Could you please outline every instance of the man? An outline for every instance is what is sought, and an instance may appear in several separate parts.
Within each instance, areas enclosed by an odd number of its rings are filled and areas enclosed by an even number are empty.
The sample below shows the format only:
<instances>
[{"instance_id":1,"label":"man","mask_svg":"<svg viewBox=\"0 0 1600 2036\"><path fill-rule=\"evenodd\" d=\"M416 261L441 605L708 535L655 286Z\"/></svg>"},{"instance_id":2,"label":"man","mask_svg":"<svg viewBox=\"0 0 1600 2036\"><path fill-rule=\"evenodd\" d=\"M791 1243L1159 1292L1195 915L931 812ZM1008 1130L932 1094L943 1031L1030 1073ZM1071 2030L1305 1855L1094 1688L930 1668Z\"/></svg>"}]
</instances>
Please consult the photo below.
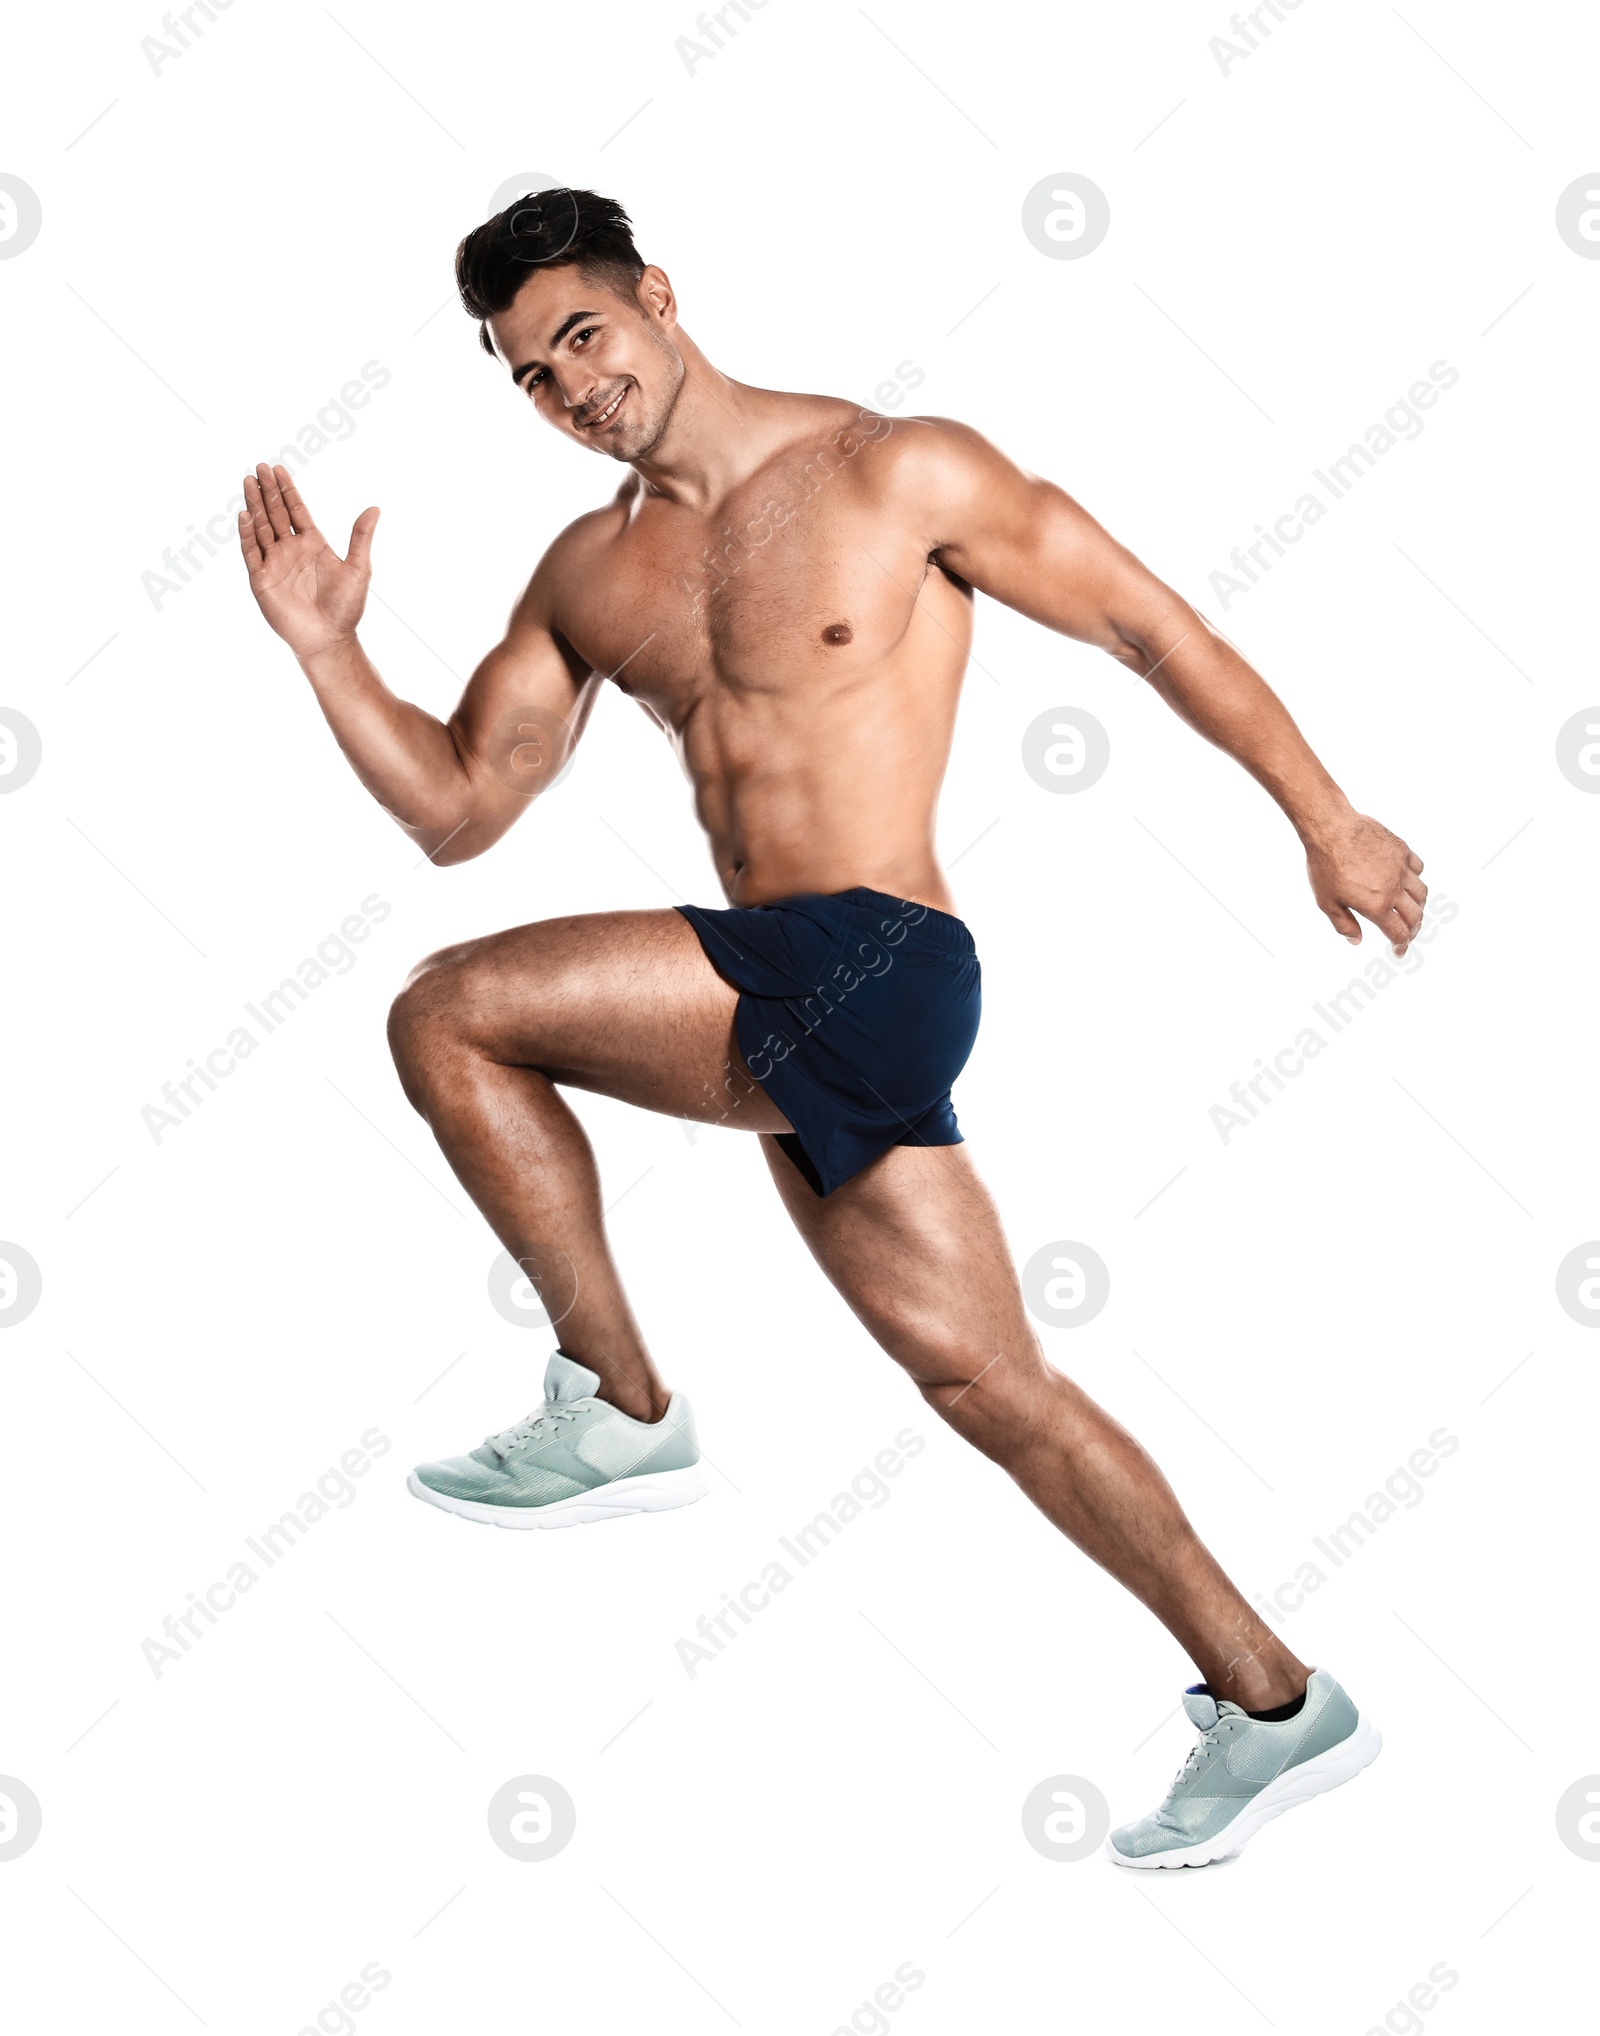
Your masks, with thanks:
<instances>
[{"instance_id":1,"label":"man","mask_svg":"<svg viewBox=\"0 0 1600 2036\"><path fill-rule=\"evenodd\" d=\"M409 1484L419 1498L473 1520L531 1528L685 1504L704 1492L692 1414L658 1375L610 1258L592 1149L560 1088L589 1089L663 1113L750 1129L805 1242L852 1309L950 1425L1006 1469L1050 1519L1160 1617L1202 1671L1184 1703L1203 1736L1159 1810L1112 1834L1107 1849L1128 1866L1202 1864L1232 1854L1269 1817L1355 1774L1379 1751L1379 1735L1330 1675L1299 1663L1224 1575L1140 1445L1042 1357L996 1213L963 1146L949 1095L978 1025L979 964L933 852L934 816L970 641L974 588L1118 659L1267 788L1301 836L1316 903L1352 942L1363 914L1402 955L1423 918L1422 862L1388 829L1354 812L1263 679L1068 496L950 419L891 420L838 400L755 389L717 372L682 328L668 275L639 259L625 212L590 191L554 191L524 200L467 235L456 256L461 299L516 388L560 434L628 469L613 499L556 537L447 724L391 695L358 643L377 508L362 512L342 561L315 527L285 468L257 467L239 530L255 599L296 655L357 776L437 863L483 854L570 758L602 684L615 683L661 727L689 778L729 908L616 912L535 923L440 951L416 968L393 1009L390 1038L404 1089L561 1332L541 1408L465 1456L418 1467Z\"/></svg>"}]
</instances>

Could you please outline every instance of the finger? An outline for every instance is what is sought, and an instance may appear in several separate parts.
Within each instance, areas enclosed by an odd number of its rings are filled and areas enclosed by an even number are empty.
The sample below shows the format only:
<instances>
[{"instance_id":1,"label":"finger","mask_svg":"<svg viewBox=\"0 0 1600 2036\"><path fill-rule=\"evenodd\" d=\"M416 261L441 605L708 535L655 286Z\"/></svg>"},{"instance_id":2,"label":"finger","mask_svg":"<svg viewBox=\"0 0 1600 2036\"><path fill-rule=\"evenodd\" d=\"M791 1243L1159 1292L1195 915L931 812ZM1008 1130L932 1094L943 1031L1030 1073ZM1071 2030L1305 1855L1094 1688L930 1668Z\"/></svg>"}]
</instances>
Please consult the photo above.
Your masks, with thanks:
<instances>
[{"instance_id":1,"label":"finger","mask_svg":"<svg viewBox=\"0 0 1600 2036\"><path fill-rule=\"evenodd\" d=\"M1413 852L1407 850L1407 867L1415 874L1420 875L1424 867L1422 859Z\"/></svg>"},{"instance_id":2,"label":"finger","mask_svg":"<svg viewBox=\"0 0 1600 2036\"><path fill-rule=\"evenodd\" d=\"M1420 904L1407 894L1403 894L1396 899L1394 909L1406 927L1408 938L1413 937L1422 922L1423 914Z\"/></svg>"},{"instance_id":3,"label":"finger","mask_svg":"<svg viewBox=\"0 0 1600 2036\"><path fill-rule=\"evenodd\" d=\"M353 526L346 562L365 575L370 575L370 559L372 539L381 511L374 505L363 511Z\"/></svg>"},{"instance_id":4,"label":"finger","mask_svg":"<svg viewBox=\"0 0 1600 2036\"><path fill-rule=\"evenodd\" d=\"M1409 945L1413 929L1408 926L1398 907L1389 907L1376 916L1373 921L1385 938L1389 941L1396 956L1401 958Z\"/></svg>"},{"instance_id":5,"label":"finger","mask_svg":"<svg viewBox=\"0 0 1600 2036\"><path fill-rule=\"evenodd\" d=\"M1430 888L1418 877L1409 875L1402 880L1403 890L1420 906L1425 906Z\"/></svg>"},{"instance_id":6,"label":"finger","mask_svg":"<svg viewBox=\"0 0 1600 2036\"><path fill-rule=\"evenodd\" d=\"M253 521L247 508L238 513L238 534L241 551L248 570L253 573L261 563L263 555L257 541Z\"/></svg>"},{"instance_id":7,"label":"finger","mask_svg":"<svg viewBox=\"0 0 1600 2036\"><path fill-rule=\"evenodd\" d=\"M1327 915L1334 928L1354 944L1360 945L1362 937L1361 928L1352 913L1342 905L1336 905L1327 910Z\"/></svg>"},{"instance_id":8,"label":"finger","mask_svg":"<svg viewBox=\"0 0 1600 2036\"><path fill-rule=\"evenodd\" d=\"M285 539L292 534L292 524L277 480L272 468L263 463L258 465L256 472L267 514L275 538Z\"/></svg>"},{"instance_id":9,"label":"finger","mask_svg":"<svg viewBox=\"0 0 1600 2036\"><path fill-rule=\"evenodd\" d=\"M281 466L274 469L279 481L281 494L296 534L316 531L315 523L287 470Z\"/></svg>"},{"instance_id":10,"label":"finger","mask_svg":"<svg viewBox=\"0 0 1600 2036\"><path fill-rule=\"evenodd\" d=\"M254 534L263 559L269 554L275 539L260 485L254 475L245 477L243 485L247 506L252 518Z\"/></svg>"}]
</instances>

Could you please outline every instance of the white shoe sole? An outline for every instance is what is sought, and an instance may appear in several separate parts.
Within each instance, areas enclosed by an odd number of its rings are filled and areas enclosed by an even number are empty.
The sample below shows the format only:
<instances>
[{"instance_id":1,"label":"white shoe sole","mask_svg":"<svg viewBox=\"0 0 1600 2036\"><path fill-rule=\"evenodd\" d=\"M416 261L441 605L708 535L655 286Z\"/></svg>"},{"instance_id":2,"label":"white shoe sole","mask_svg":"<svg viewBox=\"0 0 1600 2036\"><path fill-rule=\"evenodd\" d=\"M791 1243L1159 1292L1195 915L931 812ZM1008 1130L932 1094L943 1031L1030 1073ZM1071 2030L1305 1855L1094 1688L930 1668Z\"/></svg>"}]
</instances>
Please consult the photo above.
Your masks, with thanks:
<instances>
[{"instance_id":1,"label":"white shoe sole","mask_svg":"<svg viewBox=\"0 0 1600 2036\"><path fill-rule=\"evenodd\" d=\"M1360 1713L1354 1731L1337 1745L1280 1775L1251 1799L1232 1822L1210 1839L1144 1856L1130 1856L1117 1851L1109 1836L1104 1850L1115 1863L1129 1868L1160 1869L1208 1865L1235 1856L1256 1832L1284 1812L1348 1781L1375 1760L1382 1747L1382 1734L1374 1723Z\"/></svg>"},{"instance_id":2,"label":"white shoe sole","mask_svg":"<svg viewBox=\"0 0 1600 2036\"><path fill-rule=\"evenodd\" d=\"M454 1498L425 1486L414 1471L407 1478L408 1489L424 1502L471 1521L514 1530L557 1529L619 1518L634 1514L668 1510L694 1503L707 1495L708 1486L702 1466L697 1464L685 1468L618 1479L599 1487L539 1506L496 1505Z\"/></svg>"}]
</instances>

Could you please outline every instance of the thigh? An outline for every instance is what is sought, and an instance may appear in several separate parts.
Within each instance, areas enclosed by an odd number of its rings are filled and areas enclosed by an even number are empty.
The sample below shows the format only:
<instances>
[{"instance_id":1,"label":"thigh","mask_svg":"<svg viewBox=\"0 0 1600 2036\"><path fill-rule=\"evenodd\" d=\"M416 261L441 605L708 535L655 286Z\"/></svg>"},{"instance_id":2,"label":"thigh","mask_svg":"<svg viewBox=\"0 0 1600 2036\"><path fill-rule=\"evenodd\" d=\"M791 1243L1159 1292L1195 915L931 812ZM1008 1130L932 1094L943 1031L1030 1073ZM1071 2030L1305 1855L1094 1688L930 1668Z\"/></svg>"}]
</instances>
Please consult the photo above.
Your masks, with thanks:
<instances>
[{"instance_id":1,"label":"thigh","mask_svg":"<svg viewBox=\"0 0 1600 2036\"><path fill-rule=\"evenodd\" d=\"M922 1384L961 1384L1004 1355L1030 1370L1038 1363L1038 1342L1026 1314L1009 1247L993 1200L976 1171L966 1143L942 1147L894 1146L826 1198L816 1196L773 1138L761 1141L779 1193L803 1240L846 1302L881 1345Z\"/></svg>"},{"instance_id":2,"label":"thigh","mask_svg":"<svg viewBox=\"0 0 1600 2036\"><path fill-rule=\"evenodd\" d=\"M444 949L420 965L406 991L475 1050L505 1064L535 1068L553 1080L668 1114L767 1132L787 1131L788 1121L749 1074L733 1029L738 992L711 967L693 927L675 910L584 915L539 922Z\"/></svg>"}]
</instances>

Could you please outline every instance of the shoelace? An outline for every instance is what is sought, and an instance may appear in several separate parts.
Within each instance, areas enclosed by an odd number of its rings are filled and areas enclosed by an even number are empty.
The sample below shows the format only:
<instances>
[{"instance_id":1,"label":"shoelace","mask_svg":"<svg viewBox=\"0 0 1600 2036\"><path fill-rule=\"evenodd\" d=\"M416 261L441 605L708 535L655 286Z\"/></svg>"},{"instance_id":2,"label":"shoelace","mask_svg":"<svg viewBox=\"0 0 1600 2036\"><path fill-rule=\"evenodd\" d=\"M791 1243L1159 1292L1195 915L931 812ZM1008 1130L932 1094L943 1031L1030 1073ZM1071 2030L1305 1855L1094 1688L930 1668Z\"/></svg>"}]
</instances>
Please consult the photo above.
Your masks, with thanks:
<instances>
[{"instance_id":1,"label":"shoelace","mask_svg":"<svg viewBox=\"0 0 1600 2036\"><path fill-rule=\"evenodd\" d=\"M1156 1813L1157 1822L1177 1828L1175 1820L1168 1815L1166 1805L1193 1773L1197 1772L1205 1755L1220 1745L1224 1737L1228 1736L1226 1719L1220 1717L1216 1724L1202 1732L1170 1787L1165 1800Z\"/></svg>"},{"instance_id":2,"label":"shoelace","mask_svg":"<svg viewBox=\"0 0 1600 2036\"><path fill-rule=\"evenodd\" d=\"M522 1449L530 1440L543 1439L547 1432L553 1433L555 1421L574 1421L578 1417L575 1410L547 1403L506 1430L485 1438L485 1445L503 1460L513 1453Z\"/></svg>"}]
</instances>

